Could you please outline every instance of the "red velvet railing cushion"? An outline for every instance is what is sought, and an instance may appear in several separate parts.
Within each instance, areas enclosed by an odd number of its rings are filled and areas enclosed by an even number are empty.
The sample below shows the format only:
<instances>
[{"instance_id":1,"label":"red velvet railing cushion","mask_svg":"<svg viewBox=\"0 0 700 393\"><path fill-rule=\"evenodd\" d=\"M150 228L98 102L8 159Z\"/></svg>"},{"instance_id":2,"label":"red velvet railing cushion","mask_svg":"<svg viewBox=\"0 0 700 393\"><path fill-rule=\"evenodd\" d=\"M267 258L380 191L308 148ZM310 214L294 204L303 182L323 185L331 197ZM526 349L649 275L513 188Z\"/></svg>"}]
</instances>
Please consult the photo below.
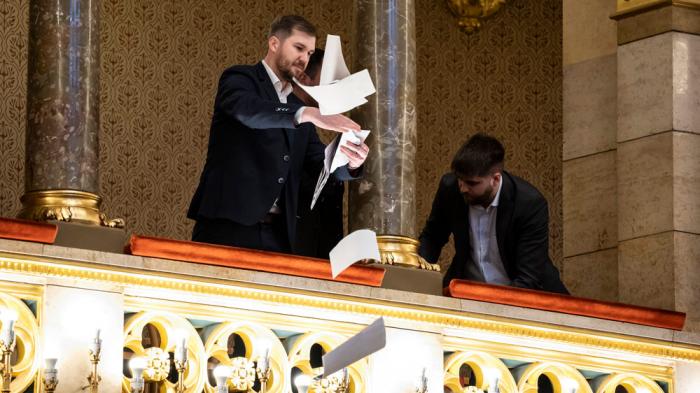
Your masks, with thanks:
<instances>
[{"instance_id":1,"label":"red velvet railing cushion","mask_svg":"<svg viewBox=\"0 0 700 393\"><path fill-rule=\"evenodd\" d=\"M624 322L676 330L683 330L686 313L590 299L576 297L527 289L496 285L464 280L455 279L450 282L449 287L445 288L445 294L451 297L494 303L544 310Z\"/></svg>"},{"instance_id":2,"label":"red velvet railing cushion","mask_svg":"<svg viewBox=\"0 0 700 393\"><path fill-rule=\"evenodd\" d=\"M42 222L5 218L0 218L0 238L36 242L50 244L54 243L57 233L57 225Z\"/></svg>"},{"instance_id":3,"label":"red velvet railing cushion","mask_svg":"<svg viewBox=\"0 0 700 393\"><path fill-rule=\"evenodd\" d=\"M126 248L128 253L140 256L152 257L199 263L283 274L327 280L333 280L329 261L325 260L256 250L194 242L133 235ZM334 280L345 282L377 287L381 286L385 270L377 267L358 265L352 265Z\"/></svg>"}]
</instances>

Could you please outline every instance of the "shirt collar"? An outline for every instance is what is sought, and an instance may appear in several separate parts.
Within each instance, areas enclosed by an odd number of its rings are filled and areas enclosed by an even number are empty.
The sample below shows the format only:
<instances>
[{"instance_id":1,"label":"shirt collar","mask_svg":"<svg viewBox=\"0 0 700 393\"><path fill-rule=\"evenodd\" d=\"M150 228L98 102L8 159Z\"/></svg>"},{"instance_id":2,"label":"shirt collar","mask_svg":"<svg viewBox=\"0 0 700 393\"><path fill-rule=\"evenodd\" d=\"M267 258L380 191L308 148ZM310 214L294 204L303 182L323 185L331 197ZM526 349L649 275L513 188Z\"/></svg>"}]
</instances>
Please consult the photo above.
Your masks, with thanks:
<instances>
[{"instance_id":1,"label":"shirt collar","mask_svg":"<svg viewBox=\"0 0 700 393\"><path fill-rule=\"evenodd\" d=\"M286 84L280 80L274 72L265 61L263 58L262 63L276 91L278 96L282 96L286 97L292 92L293 88L292 84L288 82Z\"/></svg>"},{"instance_id":2,"label":"shirt collar","mask_svg":"<svg viewBox=\"0 0 700 393\"><path fill-rule=\"evenodd\" d=\"M500 197L500 193L502 188L503 182L503 177L501 174L501 178L499 182L499 185L497 193L494 199L490 205L490 207L497 207L499 203Z\"/></svg>"}]
</instances>

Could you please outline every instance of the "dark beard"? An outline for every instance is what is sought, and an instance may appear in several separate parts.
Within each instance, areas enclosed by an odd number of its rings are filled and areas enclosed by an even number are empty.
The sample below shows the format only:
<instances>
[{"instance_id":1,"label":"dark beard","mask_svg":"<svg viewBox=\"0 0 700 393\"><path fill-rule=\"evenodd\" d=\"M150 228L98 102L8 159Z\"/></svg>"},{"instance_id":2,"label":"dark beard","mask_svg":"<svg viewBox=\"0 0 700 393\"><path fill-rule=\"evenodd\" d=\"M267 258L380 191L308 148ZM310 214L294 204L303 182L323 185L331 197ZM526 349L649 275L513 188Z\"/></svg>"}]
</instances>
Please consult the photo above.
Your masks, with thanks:
<instances>
[{"instance_id":1,"label":"dark beard","mask_svg":"<svg viewBox=\"0 0 700 393\"><path fill-rule=\"evenodd\" d=\"M293 63L287 64L286 64L281 60L277 63L277 67L281 74L281 76L284 80L291 83L296 76L292 71L292 67Z\"/></svg>"},{"instance_id":2,"label":"dark beard","mask_svg":"<svg viewBox=\"0 0 700 393\"><path fill-rule=\"evenodd\" d=\"M478 197L471 199L465 194L462 194L464 200L468 205L472 205L474 206L478 205L482 206L490 204L491 200L491 194L493 193L493 189L492 188L488 190L487 189L485 193L484 194Z\"/></svg>"}]
</instances>

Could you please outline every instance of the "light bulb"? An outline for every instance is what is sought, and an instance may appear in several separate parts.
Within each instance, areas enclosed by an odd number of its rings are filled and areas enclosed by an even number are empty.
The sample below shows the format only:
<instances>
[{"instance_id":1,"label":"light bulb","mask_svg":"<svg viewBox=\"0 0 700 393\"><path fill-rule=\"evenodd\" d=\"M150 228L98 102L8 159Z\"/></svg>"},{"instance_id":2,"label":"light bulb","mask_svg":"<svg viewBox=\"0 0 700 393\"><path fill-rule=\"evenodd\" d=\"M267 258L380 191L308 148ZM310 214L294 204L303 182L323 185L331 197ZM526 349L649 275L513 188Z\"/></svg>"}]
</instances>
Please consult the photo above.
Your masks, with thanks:
<instances>
[{"instance_id":1,"label":"light bulb","mask_svg":"<svg viewBox=\"0 0 700 393\"><path fill-rule=\"evenodd\" d=\"M304 374L300 374L294 379L294 383L297 389L298 393L307 393L309 389L311 382L311 378L308 376Z\"/></svg>"},{"instance_id":2,"label":"light bulb","mask_svg":"<svg viewBox=\"0 0 700 393\"><path fill-rule=\"evenodd\" d=\"M213 373L217 386L225 386L232 372L232 368L224 365L219 365L214 368Z\"/></svg>"},{"instance_id":3,"label":"light bulb","mask_svg":"<svg viewBox=\"0 0 700 393\"><path fill-rule=\"evenodd\" d=\"M133 377L138 379L142 378L142 374L147 367L147 358L138 356L140 357L134 357L130 359L129 364L129 368L131 369Z\"/></svg>"}]
</instances>

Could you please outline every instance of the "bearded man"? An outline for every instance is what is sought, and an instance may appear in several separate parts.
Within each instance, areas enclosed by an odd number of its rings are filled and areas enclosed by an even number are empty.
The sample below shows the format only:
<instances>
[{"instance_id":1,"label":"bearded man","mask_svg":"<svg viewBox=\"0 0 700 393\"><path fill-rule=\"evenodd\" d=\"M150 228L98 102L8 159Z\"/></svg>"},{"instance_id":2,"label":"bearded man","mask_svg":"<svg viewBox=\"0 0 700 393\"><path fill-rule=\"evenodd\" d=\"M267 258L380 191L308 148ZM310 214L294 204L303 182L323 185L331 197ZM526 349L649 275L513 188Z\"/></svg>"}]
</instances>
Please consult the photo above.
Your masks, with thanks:
<instances>
[{"instance_id":1,"label":"bearded man","mask_svg":"<svg viewBox=\"0 0 700 393\"><path fill-rule=\"evenodd\" d=\"M318 138L314 125L324 129L339 132L361 129L359 125L344 115L321 115L318 108L304 105L292 92L292 80L303 73L316 44L316 28L302 16L288 15L273 20L268 37L268 50L264 60L254 65L236 65L225 70L220 78L210 131L206 163L187 215L196 221L191 240L203 242L288 253L293 252L300 178L304 170L317 178L323 165L324 146ZM368 146L350 144L341 147L341 152L349 157L349 164L333 174L338 180L349 180L357 178L368 153Z\"/></svg>"},{"instance_id":2,"label":"bearded man","mask_svg":"<svg viewBox=\"0 0 700 393\"><path fill-rule=\"evenodd\" d=\"M443 176L433 202L431 213L420 236L419 254L429 262L435 263L450 235L454 236L456 253L443 279L443 286L447 287L452 279L465 279L497 284L568 294L567 290L561 281L557 270L550 260L548 250L548 202L536 188L524 180L503 170L505 151L499 140L487 135L475 134L461 147L453 159L451 166L452 172Z\"/></svg>"}]
</instances>

